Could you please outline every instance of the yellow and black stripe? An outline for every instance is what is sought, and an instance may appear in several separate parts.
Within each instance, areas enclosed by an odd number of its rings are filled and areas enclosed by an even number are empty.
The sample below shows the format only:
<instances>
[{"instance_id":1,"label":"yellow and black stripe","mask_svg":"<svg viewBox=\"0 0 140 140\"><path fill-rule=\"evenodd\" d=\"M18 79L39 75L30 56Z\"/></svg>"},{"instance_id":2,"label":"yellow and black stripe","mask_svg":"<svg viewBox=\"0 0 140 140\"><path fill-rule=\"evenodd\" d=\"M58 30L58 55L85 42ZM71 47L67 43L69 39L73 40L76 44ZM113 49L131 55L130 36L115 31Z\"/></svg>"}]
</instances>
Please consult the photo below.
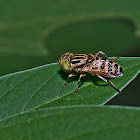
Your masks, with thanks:
<instances>
[{"instance_id":1,"label":"yellow and black stripe","mask_svg":"<svg viewBox=\"0 0 140 140\"><path fill-rule=\"evenodd\" d=\"M86 64L90 62L94 59L94 56L89 54L75 54L71 57L70 62L72 68L73 68L81 66Z\"/></svg>"}]
</instances>

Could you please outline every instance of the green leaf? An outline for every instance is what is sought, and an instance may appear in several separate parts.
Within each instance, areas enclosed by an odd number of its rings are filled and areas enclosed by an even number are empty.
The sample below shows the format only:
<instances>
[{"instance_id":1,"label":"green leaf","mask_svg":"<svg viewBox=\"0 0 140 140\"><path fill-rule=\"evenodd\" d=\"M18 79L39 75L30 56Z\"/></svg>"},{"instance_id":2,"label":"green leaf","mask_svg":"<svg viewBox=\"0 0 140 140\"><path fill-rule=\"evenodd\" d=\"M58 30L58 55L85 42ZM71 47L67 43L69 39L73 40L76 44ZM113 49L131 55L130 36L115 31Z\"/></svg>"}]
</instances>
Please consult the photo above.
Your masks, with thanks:
<instances>
[{"instance_id":1,"label":"green leaf","mask_svg":"<svg viewBox=\"0 0 140 140\"><path fill-rule=\"evenodd\" d=\"M117 105L130 106L134 106L138 107L140 106L139 97L140 99L139 88L140 78L140 74L132 81L134 82L130 82L132 83L128 85L127 88L125 88L119 96L117 96L109 101L109 102L106 103L106 105Z\"/></svg>"},{"instance_id":2,"label":"green leaf","mask_svg":"<svg viewBox=\"0 0 140 140\"><path fill-rule=\"evenodd\" d=\"M60 140L64 139L73 140L97 139L108 140L110 139L115 140L125 140L123 139L132 140L139 140L140 136L140 108L116 107L106 107L84 106L73 106L71 107L63 107L55 108L41 109L33 111L22 113L8 118L0 121L0 139L5 140L9 139L13 140L18 139L56 139Z\"/></svg>"},{"instance_id":3,"label":"green leaf","mask_svg":"<svg viewBox=\"0 0 140 140\"><path fill-rule=\"evenodd\" d=\"M22 112L42 107L68 105L90 104L97 105L102 105L115 96L118 93L114 89L103 81L93 76L89 75L83 79L80 87L77 94L73 94L77 86L77 78L64 87L63 86L66 80L68 75L60 69L60 67L55 64L50 64L44 66L25 71L16 73L1 77L0 80L0 119ZM124 74L121 78L111 79L111 80L117 87L117 88L121 90L131 82L136 76L139 72L140 68L140 58L121 58L117 61L124 69Z\"/></svg>"}]
</instances>

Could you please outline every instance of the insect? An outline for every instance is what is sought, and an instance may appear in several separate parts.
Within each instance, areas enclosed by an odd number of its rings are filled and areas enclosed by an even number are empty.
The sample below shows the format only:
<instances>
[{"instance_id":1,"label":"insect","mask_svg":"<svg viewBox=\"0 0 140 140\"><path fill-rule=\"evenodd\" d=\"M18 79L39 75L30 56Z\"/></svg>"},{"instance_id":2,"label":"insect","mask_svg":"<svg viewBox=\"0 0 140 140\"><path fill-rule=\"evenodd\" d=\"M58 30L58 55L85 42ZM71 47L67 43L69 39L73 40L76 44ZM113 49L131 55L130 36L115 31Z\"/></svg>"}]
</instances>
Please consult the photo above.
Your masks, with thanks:
<instances>
[{"instance_id":1,"label":"insect","mask_svg":"<svg viewBox=\"0 0 140 140\"><path fill-rule=\"evenodd\" d=\"M75 54L68 52L64 54L60 57L59 62L58 62L63 70L64 71L70 73L66 82L63 86L67 85L69 81L69 78L75 76L79 73L80 74L77 87L74 93L76 93L79 87L80 81L82 77L86 76L87 73L92 74L90 75L96 76L104 81L109 83L116 91L120 93L120 90L110 81L105 78L105 77L112 78L117 78L122 76L123 74L123 70L117 63L113 62L119 58L120 57L117 57L111 60L109 60L105 54L101 51L99 51L96 55L88 54ZM99 55L102 55L102 57L99 57Z\"/></svg>"}]
</instances>

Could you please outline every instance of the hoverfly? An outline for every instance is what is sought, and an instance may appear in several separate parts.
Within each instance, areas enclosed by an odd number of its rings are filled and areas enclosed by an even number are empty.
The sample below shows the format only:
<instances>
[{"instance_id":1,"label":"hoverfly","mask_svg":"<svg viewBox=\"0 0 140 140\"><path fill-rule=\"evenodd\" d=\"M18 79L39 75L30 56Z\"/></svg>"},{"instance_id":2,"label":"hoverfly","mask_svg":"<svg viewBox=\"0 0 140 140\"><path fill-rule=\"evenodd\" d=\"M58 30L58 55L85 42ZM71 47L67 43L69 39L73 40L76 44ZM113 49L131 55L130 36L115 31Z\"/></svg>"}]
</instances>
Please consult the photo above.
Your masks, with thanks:
<instances>
[{"instance_id":1,"label":"hoverfly","mask_svg":"<svg viewBox=\"0 0 140 140\"><path fill-rule=\"evenodd\" d=\"M80 81L82 77L86 76L87 73L92 74L90 75L96 76L104 81L109 83L116 91L120 93L119 89L110 81L103 77L113 78L117 78L122 76L123 74L123 70L117 63L113 62L119 58L120 57L117 57L111 60L109 60L105 54L101 51L99 51L96 55L88 54L74 54L69 52L64 54L60 57L59 62L58 62L63 70L64 71L70 73L66 82L63 86L64 86L69 83L69 78L75 76L79 73L81 73L80 74L77 87L75 91L75 93L76 93L79 87ZM102 56L103 57L99 57L100 53ZM72 71L77 73L71 73Z\"/></svg>"}]
</instances>

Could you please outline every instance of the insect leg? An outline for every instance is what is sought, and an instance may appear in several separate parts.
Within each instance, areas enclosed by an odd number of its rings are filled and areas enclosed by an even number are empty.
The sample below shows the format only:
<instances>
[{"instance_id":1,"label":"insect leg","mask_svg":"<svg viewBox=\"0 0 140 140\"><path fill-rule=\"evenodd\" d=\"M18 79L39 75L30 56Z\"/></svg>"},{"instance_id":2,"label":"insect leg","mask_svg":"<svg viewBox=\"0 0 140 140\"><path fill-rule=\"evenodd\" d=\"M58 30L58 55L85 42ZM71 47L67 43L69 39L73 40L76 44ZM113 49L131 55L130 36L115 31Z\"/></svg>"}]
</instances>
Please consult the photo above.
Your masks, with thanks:
<instances>
[{"instance_id":1,"label":"insect leg","mask_svg":"<svg viewBox=\"0 0 140 140\"><path fill-rule=\"evenodd\" d=\"M86 72L85 74L80 74L79 80L78 81L78 85L74 93L75 95L79 87L80 81L82 77L86 76Z\"/></svg>"},{"instance_id":2,"label":"insect leg","mask_svg":"<svg viewBox=\"0 0 140 140\"><path fill-rule=\"evenodd\" d=\"M103 58L108 59L106 55L106 54L101 51L97 51L99 52L94 56L97 57L101 54L103 55Z\"/></svg>"},{"instance_id":3,"label":"insect leg","mask_svg":"<svg viewBox=\"0 0 140 140\"><path fill-rule=\"evenodd\" d=\"M117 90L117 87L110 81L109 81L103 77L99 75L96 76L98 77L104 81L109 83L119 94L120 92L118 88Z\"/></svg>"},{"instance_id":4,"label":"insect leg","mask_svg":"<svg viewBox=\"0 0 140 140\"><path fill-rule=\"evenodd\" d=\"M113 62L119 58L120 56L117 57L109 61Z\"/></svg>"},{"instance_id":5,"label":"insect leg","mask_svg":"<svg viewBox=\"0 0 140 140\"><path fill-rule=\"evenodd\" d=\"M69 75L65 84L63 84L63 86L67 85L69 81L69 78L75 76L77 76L77 74L73 73L74 74L69 74Z\"/></svg>"}]
</instances>

